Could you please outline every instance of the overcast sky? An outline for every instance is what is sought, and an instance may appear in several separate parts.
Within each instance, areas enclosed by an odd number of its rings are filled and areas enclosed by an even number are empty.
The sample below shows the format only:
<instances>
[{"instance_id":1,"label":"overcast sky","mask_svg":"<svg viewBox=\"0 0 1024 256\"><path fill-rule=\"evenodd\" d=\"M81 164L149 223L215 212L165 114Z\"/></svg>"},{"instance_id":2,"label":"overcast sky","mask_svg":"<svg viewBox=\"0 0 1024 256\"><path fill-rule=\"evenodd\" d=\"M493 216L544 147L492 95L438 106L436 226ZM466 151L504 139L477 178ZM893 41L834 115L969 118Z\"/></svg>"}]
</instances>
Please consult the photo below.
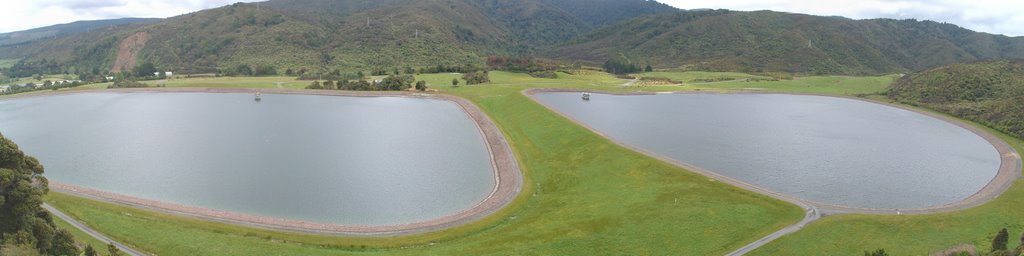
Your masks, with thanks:
<instances>
[{"instance_id":1,"label":"overcast sky","mask_svg":"<svg viewBox=\"0 0 1024 256\"><path fill-rule=\"evenodd\" d=\"M741 10L770 10L831 16L835 15L858 19L872 18L925 19L956 24L972 30L1014 36L1024 36L1024 0L851 0L845 1L823 0L662 0L662 2L684 9L707 8ZM169 17L204 9L226 5L240 0L3 0L4 11L0 16L0 32L9 32L56 24L72 22L78 20L90 20L129 17Z\"/></svg>"}]
</instances>

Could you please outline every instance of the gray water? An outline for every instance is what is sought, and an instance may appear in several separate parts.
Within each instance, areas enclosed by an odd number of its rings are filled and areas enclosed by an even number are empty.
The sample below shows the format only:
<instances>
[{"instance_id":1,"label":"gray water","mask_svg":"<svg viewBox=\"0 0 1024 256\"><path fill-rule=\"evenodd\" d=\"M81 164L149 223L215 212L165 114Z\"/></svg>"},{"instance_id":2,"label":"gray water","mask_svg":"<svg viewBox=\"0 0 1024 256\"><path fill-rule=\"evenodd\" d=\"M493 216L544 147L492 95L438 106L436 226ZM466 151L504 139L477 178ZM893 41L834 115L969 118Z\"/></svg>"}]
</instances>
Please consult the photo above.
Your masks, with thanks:
<instances>
[{"instance_id":1,"label":"gray water","mask_svg":"<svg viewBox=\"0 0 1024 256\"><path fill-rule=\"evenodd\" d=\"M482 135L471 119L455 103L439 100L387 97L370 98L267 94L259 104L247 94L161 93L90 93L0 101L0 131L44 164L48 179L138 197L193 206L273 217L346 225L376 225L401 224L438 218L472 207L486 197L494 187L494 174Z\"/></svg>"},{"instance_id":2,"label":"gray water","mask_svg":"<svg viewBox=\"0 0 1024 256\"><path fill-rule=\"evenodd\" d=\"M589 102L581 100L580 93L539 93L537 99L615 139L660 155L765 188L815 202L862 208L903 209L937 206L962 200L974 194L994 178L1001 163L999 154L990 143L970 131L944 121L902 109L861 101L831 97L765 94L672 94L633 96L594 94Z\"/></svg>"}]
</instances>

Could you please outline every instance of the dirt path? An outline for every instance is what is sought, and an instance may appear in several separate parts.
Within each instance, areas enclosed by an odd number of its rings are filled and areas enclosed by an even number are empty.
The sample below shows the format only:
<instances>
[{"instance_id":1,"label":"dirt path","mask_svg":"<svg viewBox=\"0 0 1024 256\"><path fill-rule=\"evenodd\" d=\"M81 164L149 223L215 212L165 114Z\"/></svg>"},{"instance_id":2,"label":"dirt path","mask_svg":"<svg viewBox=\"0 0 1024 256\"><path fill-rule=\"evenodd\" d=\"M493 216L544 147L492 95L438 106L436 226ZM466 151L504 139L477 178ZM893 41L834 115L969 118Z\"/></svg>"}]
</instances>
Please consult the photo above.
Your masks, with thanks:
<instances>
[{"instance_id":1,"label":"dirt path","mask_svg":"<svg viewBox=\"0 0 1024 256\"><path fill-rule=\"evenodd\" d=\"M90 228L84 224L79 222L75 219L67 215L61 211L45 203L41 206L53 215L63 220L76 228L98 240L105 243L113 245L126 254L134 256L145 256L146 254L107 237L101 233ZM102 250L106 248L99 248L96 250Z\"/></svg>"},{"instance_id":2,"label":"dirt path","mask_svg":"<svg viewBox=\"0 0 1024 256\"><path fill-rule=\"evenodd\" d=\"M137 89L110 89L106 90L57 92L28 96L36 97L61 94L84 93L152 93L194 92L217 93L254 93L258 91L264 94L264 101L271 100L267 95L272 94L292 94L361 97L403 97L445 100L457 104L477 125L490 153L495 179L495 187L487 197L473 207L441 218L413 223L384 226L354 226L308 222L216 210L157 201L117 194L58 182L50 180L50 186L54 191L155 211L239 225L296 232L330 235L389 236L411 234L440 230L476 221L497 212L512 202L522 189L523 177L511 147L499 129L486 114L468 100L450 95L406 92L367 92L320 90L267 89L220 88L139 88Z\"/></svg>"},{"instance_id":3,"label":"dirt path","mask_svg":"<svg viewBox=\"0 0 1024 256\"><path fill-rule=\"evenodd\" d=\"M523 94L552 111L622 146L648 155L723 182L800 206L807 212L803 220L793 225L786 227L737 250L727 255L742 255L787 234L798 231L810 223L828 215L853 213L860 214L901 215L928 214L954 211L974 207L991 201L1007 190L1021 177L1022 163L1020 155L1012 146L998 137L984 130L963 122L955 118L943 115L912 108L898 104L851 97L837 97L869 102L907 110L951 123L974 133L991 143L1001 156L1001 164L996 176L983 188L971 196L961 201L934 207L914 209L874 209L849 207L808 201L780 193L713 172L690 164L681 162L619 141L532 97L537 93L546 92L584 92L619 95L651 95L657 93L643 92L613 92L578 89L544 88L524 90ZM787 93L754 92L740 92L727 92L728 93L785 94ZM803 95L833 97L838 96L814 94L796 94ZM714 92L672 92L677 93L716 93Z\"/></svg>"}]
</instances>

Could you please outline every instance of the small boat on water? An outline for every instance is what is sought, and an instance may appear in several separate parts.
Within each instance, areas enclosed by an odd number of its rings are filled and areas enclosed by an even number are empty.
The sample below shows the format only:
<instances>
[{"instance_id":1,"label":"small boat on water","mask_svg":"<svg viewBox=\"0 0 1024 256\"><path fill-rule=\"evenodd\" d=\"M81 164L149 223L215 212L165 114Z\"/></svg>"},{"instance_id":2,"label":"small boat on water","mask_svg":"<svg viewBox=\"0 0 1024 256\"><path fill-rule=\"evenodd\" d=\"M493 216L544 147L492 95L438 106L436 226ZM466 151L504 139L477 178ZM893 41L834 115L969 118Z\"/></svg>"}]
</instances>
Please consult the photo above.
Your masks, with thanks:
<instances>
[{"instance_id":1,"label":"small boat on water","mask_svg":"<svg viewBox=\"0 0 1024 256\"><path fill-rule=\"evenodd\" d=\"M261 94L260 92L256 92L255 95L255 101L261 101Z\"/></svg>"},{"instance_id":2,"label":"small boat on water","mask_svg":"<svg viewBox=\"0 0 1024 256\"><path fill-rule=\"evenodd\" d=\"M585 101L589 101L590 99L591 94L587 92L583 92L585 93L582 93L582 99Z\"/></svg>"}]
</instances>

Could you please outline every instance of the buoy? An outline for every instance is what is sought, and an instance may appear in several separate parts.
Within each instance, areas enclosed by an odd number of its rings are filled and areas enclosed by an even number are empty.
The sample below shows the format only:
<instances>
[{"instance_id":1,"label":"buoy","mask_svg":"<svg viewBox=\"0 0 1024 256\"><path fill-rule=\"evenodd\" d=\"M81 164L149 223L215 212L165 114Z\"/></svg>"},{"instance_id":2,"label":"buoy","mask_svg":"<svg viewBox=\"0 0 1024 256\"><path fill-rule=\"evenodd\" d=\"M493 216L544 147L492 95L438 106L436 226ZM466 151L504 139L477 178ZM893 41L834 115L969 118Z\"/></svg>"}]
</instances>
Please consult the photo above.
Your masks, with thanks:
<instances>
[{"instance_id":1,"label":"buoy","mask_svg":"<svg viewBox=\"0 0 1024 256\"><path fill-rule=\"evenodd\" d=\"M582 95L582 99L586 101L589 101L590 99L590 93L584 92Z\"/></svg>"},{"instance_id":2,"label":"buoy","mask_svg":"<svg viewBox=\"0 0 1024 256\"><path fill-rule=\"evenodd\" d=\"M260 92L256 92L255 95L255 101L261 101L261 94Z\"/></svg>"}]
</instances>

